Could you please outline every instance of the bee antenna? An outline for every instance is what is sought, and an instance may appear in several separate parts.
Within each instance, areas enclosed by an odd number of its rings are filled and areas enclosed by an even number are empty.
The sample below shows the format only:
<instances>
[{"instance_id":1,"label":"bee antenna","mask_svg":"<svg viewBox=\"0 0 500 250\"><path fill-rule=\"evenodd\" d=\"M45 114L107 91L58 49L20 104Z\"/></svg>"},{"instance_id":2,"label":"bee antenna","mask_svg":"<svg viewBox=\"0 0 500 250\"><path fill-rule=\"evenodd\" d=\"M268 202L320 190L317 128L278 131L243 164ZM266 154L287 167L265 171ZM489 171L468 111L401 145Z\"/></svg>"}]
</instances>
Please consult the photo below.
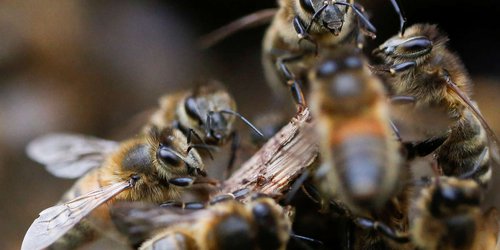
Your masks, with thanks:
<instances>
[{"instance_id":1,"label":"bee antenna","mask_svg":"<svg viewBox=\"0 0 500 250\"><path fill-rule=\"evenodd\" d=\"M406 15L405 14L402 8L400 7L401 5L398 0L391 0L391 2L395 10L399 17L400 21L400 36L403 37L405 30L405 25L407 21Z\"/></svg>"},{"instance_id":2,"label":"bee antenna","mask_svg":"<svg viewBox=\"0 0 500 250\"><path fill-rule=\"evenodd\" d=\"M325 3L319 10L314 13L309 24L308 25L306 29L306 33L310 33L309 32L313 24L321 13L325 10L328 5L328 3Z\"/></svg>"},{"instance_id":3,"label":"bee antenna","mask_svg":"<svg viewBox=\"0 0 500 250\"><path fill-rule=\"evenodd\" d=\"M323 246L324 245L322 241L314 239L309 237L298 235L292 232L288 235L294 239L310 242L315 244L319 246Z\"/></svg>"},{"instance_id":4,"label":"bee antenna","mask_svg":"<svg viewBox=\"0 0 500 250\"><path fill-rule=\"evenodd\" d=\"M211 159L214 160L214 158L210 150L217 151L217 147L205 144L192 144L188 146L187 153L189 153L193 148L198 149L203 149L207 151Z\"/></svg>"},{"instance_id":5,"label":"bee antenna","mask_svg":"<svg viewBox=\"0 0 500 250\"><path fill-rule=\"evenodd\" d=\"M233 115L238 117L239 118L248 126L258 134L262 137L264 138L264 137L263 133L258 130L254 125L239 113L235 111L229 110L221 110L220 113L224 113Z\"/></svg>"},{"instance_id":6,"label":"bee antenna","mask_svg":"<svg viewBox=\"0 0 500 250\"><path fill-rule=\"evenodd\" d=\"M363 24L365 26L366 30L371 38L375 38L376 29L375 27L369 20L356 5L348 3L340 2L336 2L333 4L344 5L350 7L355 13Z\"/></svg>"}]
</instances>

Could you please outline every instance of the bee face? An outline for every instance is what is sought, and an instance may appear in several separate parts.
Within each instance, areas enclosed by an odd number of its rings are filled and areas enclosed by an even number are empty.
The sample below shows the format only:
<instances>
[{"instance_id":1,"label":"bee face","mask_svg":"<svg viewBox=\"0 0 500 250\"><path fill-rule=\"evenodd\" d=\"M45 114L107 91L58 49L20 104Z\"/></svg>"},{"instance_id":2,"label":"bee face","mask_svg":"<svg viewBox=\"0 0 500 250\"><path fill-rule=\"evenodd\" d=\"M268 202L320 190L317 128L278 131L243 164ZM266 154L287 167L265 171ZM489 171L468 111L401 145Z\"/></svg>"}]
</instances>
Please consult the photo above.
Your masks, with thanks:
<instances>
[{"instance_id":1,"label":"bee face","mask_svg":"<svg viewBox=\"0 0 500 250\"><path fill-rule=\"evenodd\" d=\"M179 105L179 108L178 112L181 124L185 127L194 129L198 134L203 135L207 143L216 144L222 144L232 131L232 127L234 122L235 117L223 112L229 110L236 110L236 105L234 100L227 91L219 87L208 85L199 88L191 95L184 99L184 105Z\"/></svg>"},{"instance_id":2,"label":"bee face","mask_svg":"<svg viewBox=\"0 0 500 250\"><path fill-rule=\"evenodd\" d=\"M160 132L152 130L153 140L149 142L151 143L151 155L154 155L155 159L155 165L160 175L168 177L172 174L184 176L190 175L191 176L204 175L204 166L200 156L196 150L188 150L187 140L180 130L174 129L165 129Z\"/></svg>"},{"instance_id":3,"label":"bee face","mask_svg":"<svg viewBox=\"0 0 500 250\"><path fill-rule=\"evenodd\" d=\"M319 0L299 0L300 7L305 13L310 21L315 13L321 12L315 21L319 24L321 28L328 31L336 36L340 34L345 20L345 16L347 12L347 6L339 4L336 2L345 3L348 1L344 0L337 1L334 3L329 1Z\"/></svg>"}]
</instances>

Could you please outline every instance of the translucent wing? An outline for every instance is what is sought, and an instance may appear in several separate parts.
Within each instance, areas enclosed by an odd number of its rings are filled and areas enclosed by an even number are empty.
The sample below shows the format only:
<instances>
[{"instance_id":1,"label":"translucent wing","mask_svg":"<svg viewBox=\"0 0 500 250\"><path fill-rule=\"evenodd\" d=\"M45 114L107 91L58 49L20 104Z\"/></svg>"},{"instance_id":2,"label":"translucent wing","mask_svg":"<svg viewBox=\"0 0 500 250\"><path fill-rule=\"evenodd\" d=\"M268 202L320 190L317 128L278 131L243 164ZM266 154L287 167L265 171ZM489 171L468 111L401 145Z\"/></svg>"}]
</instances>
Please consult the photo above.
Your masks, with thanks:
<instances>
[{"instance_id":1,"label":"translucent wing","mask_svg":"<svg viewBox=\"0 0 500 250\"><path fill-rule=\"evenodd\" d=\"M127 235L132 244L137 244L142 242L146 239L150 237L153 232L158 229L165 228L182 223L193 223L201 218L207 218L211 216L212 211L207 209L197 210L186 210L174 208L163 208L157 205L149 205L136 202L121 202L114 205L112 209L112 215L113 221L119 231Z\"/></svg>"},{"instance_id":2,"label":"translucent wing","mask_svg":"<svg viewBox=\"0 0 500 250\"><path fill-rule=\"evenodd\" d=\"M55 176L62 178L78 178L93 168L100 166L107 155L117 149L119 144L116 142L83 135L73 134L56 133L42 136L29 143L26 150L29 157L35 161L46 166L46 170Z\"/></svg>"},{"instance_id":3,"label":"translucent wing","mask_svg":"<svg viewBox=\"0 0 500 250\"><path fill-rule=\"evenodd\" d=\"M83 218L100 205L132 185L130 181L126 181L107 186L103 188L93 191L62 204L51 207L42 211L29 228L23 240L21 250L44 249L53 243L62 236L74 226Z\"/></svg>"}]
</instances>

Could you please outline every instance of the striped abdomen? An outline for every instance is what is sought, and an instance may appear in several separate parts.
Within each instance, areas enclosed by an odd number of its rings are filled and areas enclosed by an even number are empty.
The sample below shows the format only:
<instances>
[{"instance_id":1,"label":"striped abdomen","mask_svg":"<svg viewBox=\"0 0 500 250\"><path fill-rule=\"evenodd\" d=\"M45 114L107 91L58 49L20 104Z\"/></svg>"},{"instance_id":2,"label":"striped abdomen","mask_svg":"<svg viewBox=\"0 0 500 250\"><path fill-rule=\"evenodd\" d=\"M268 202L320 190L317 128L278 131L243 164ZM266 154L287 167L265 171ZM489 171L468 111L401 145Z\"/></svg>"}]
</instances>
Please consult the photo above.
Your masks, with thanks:
<instances>
[{"instance_id":1,"label":"striped abdomen","mask_svg":"<svg viewBox=\"0 0 500 250\"><path fill-rule=\"evenodd\" d=\"M437 158L439 166L442 168L444 174L448 176L455 176L461 178L472 179L478 182L481 186L486 187L491 179L490 152L489 153L487 133L480 123L469 110L465 110L463 118L452 128L449 138L445 142L437 151Z\"/></svg>"}]
</instances>

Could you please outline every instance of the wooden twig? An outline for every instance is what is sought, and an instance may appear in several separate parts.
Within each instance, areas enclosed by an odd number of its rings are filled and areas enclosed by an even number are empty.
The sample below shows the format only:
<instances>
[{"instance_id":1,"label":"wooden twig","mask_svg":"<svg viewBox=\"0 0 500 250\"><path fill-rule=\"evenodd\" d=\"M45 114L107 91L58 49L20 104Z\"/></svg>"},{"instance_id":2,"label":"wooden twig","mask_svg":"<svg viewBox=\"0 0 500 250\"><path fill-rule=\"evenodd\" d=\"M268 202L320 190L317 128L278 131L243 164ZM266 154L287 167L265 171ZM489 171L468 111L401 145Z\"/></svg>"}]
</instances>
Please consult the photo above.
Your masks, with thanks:
<instances>
[{"instance_id":1,"label":"wooden twig","mask_svg":"<svg viewBox=\"0 0 500 250\"><path fill-rule=\"evenodd\" d=\"M253 192L262 193L270 195L282 194L286 192L295 179L307 168L312 165L318 154L318 147L316 137L313 128L313 123L310 114L309 109L304 109L298 113L295 117L272 138L254 155L239 168L230 178L223 182L222 193L229 193L240 189L247 188Z\"/></svg>"}]
</instances>

